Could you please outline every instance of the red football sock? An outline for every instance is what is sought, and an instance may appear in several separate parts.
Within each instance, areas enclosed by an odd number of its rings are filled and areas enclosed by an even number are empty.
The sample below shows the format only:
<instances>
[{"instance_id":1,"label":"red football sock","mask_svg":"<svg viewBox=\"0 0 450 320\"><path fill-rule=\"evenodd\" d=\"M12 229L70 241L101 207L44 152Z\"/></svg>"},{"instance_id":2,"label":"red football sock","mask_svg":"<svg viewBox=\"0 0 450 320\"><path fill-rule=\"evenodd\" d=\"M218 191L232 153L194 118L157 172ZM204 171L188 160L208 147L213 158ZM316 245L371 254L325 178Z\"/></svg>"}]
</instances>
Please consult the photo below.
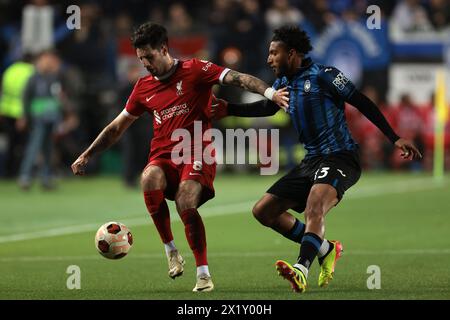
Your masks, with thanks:
<instances>
[{"instance_id":1,"label":"red football sock","mask_svg":"<svg viewBox=\"0 0 450 320\"><path fill-rule=\"evenodd\" d=\"M145 191L144 194L145 203L149 212L158 231L161 239L163 243L167 243L173 240L173 237L170 224L170 215L167 203L164 198L163 190L153 190L151 191Z\"/></svg>"},{"instance_id":2,"label":"red football sock","mask_svg":"<svg viewBox=\"0 0 450 320\"><path fill-rule=\"evenodd\" d=\"M198 212L196 208L190 208L182 212L180 216L185 226L185 232L188 243L193 252L196 262L196 267L203 265L208 265L207 259L206 240L206 235L204 225L201 217Z\"/></svg>"}]
</instances>

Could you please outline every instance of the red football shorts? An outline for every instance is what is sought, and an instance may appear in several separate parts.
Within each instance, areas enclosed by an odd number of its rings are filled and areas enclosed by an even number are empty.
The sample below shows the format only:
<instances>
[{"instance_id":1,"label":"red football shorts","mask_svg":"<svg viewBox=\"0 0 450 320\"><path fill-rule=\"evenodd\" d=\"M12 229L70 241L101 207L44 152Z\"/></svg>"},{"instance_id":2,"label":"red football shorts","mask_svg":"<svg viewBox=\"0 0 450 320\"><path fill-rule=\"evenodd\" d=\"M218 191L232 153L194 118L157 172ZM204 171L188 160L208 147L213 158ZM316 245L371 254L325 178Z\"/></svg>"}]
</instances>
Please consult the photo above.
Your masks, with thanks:
<instances>
[{"instance_id":1,"label":"red football shorts","mask_svg":"<svg viewBox=\"0 0 450 320\"><path fill-rule=\"evenodd\" d=\"M165 197L170 200L174 200L180 183L185 180L194 180L199 182L203 186L199 206L200 206L215 196L213 184L216 172L216 163L208 164L198 161L193 161L189 164L182 163L177 165L171 160L170 155L167 157L160 157L150 160L146 167L150 165L158 166L164 171L167 184L166 190L164 192Z\"/></svg>"}]
</instances>

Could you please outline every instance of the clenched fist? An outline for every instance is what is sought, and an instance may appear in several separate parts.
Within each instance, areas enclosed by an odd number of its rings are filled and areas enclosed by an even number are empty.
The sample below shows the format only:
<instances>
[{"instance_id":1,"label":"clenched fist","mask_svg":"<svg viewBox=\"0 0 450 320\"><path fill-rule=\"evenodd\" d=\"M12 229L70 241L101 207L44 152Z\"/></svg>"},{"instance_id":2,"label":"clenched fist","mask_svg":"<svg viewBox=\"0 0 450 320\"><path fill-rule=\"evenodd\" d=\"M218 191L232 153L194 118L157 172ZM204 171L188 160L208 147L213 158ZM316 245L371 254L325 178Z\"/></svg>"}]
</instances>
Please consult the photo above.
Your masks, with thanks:
<instances>
[{"instance_id":1,"label":"clenched fist","mask_svg":"<svg viewBox=\"0 0 450 320\"><path fill-rule=\"evenodd\" d=\"M71 166L71 168L74 174L77 175L84 175L85 173L85 171L84 170L90 158L82 154L77 158Z\"/></svg>"}]
</instances>

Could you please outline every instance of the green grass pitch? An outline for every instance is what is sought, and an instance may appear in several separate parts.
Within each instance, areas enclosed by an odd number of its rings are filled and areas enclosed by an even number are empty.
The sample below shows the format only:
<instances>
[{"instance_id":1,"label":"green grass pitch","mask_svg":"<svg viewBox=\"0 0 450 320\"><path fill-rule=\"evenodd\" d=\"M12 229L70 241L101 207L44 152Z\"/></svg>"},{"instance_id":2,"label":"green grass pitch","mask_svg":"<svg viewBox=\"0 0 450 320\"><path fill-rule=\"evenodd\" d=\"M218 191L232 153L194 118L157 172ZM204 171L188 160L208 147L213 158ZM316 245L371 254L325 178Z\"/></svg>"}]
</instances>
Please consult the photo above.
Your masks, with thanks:
<instances>
[{"instance_id":1,"label":"green grass pitch","mask_svg":"<svg viewBox=\"0 0 450 320\"><path fill-rule=\"evenodd\" d=\"M185 239L183 227L171 202L172 224L176 244L187 261L184 275L172 281L167 275L167 262L156 230L146 212L142 195L138 190L125 189L117 178L85 178L65 180L55 192L42 192L37 186L27 193L20 192L13 182L0 182L0 299L270 299L450 299L450 176L435 184L430 176L419 174L364 174L358 184L348 191L340 204L326 218L326 238L342 240L344 247L344 255L337 265L334 279L328 288L322 289L317 286L319 266L316 260L311 270L308 290L302 295L292 293L287 282L276 274L274 263L278 258L294 262L298 252L298 246L258 223L251 214L252 205L277 178L273 176L245 175L230 176L219 173L215 181L216 198L200 208L206 226L210 267L215 285L213 293L191 293L195 280L195 262ZM131 228L135 243L129 255L121 260L113 261L102 258L94 248L94 234L99 225L112 220L123 222ZM65 286L69 276L66 272L69 265L78 265L81 271L81 290L70 290ZM381 289L367 289L368 267L373 265L379 266L381 273Z\"/></svg>"}]
</instances>

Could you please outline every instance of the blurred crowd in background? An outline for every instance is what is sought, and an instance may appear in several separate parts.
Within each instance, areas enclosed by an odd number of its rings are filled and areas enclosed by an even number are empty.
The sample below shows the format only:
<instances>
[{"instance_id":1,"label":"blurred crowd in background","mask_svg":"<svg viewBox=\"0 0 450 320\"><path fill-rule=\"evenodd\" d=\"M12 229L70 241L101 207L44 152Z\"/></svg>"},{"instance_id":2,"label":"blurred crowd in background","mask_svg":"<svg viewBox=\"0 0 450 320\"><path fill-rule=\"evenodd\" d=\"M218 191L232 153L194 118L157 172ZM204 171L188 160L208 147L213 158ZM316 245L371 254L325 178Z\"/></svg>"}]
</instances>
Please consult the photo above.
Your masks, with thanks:
<instances>
[{"instance_id":1,"label":"blurred crowd in background","mask_svg":"<svg viewBox=\"0 0 450 320\"><path fill-rule=\"evenodd\" d=\"M169 32L169 49L173 57L182 58L196 57L254 75L272 84L274 76L266 64L268 44L274 29L288 23L299 25L310 34L314 48L311 58L321 63L337 66L367 95L379 106L399 135L415 141L424 154L423 161L403 162L386 138L354 108L346 106L347 117L352 134L361 146L362 162L365 169L382 170L386 169L431 170L434 141L434 86L433 79L416 72L408 76L409 81L429 84L416 91L407 83L394 80L420 65L445 66L445 41L450 39L450 0L379 0L278 0L150 1L146 0L64 1L35 0L31 1L0 0L0 178L17 178L24 189L29 187L35 174L40 176L44 187L52 189L52 176L70 175L70 165L98 134L102 128L122 110L136 80L146 74L136 57L130 39L133 29L143 22L151 21L163 24ZM117 146L91 161L88 173L121 173L127 185L133 186L146 161L152 132L150 115L146 115L134 123ZM227 118L214 125L219 128L280 128L280 164L284 170L299 162L304 155L286 113L278 112L274 117L261 119ZM233 102L248 102L260 98L232 87L218 87L214 94ZM378 5L381 18L379 29L369 29L366 23L371 14L366 12L368 5ZM73 12L66 11L71 4L79 5L80 13L80 29L68 28L67 20ZM450 123L446 125L446 166L450 169ZM400 71L393 72L393 65L400 66Z\"/></svg>"}]
</instances>

